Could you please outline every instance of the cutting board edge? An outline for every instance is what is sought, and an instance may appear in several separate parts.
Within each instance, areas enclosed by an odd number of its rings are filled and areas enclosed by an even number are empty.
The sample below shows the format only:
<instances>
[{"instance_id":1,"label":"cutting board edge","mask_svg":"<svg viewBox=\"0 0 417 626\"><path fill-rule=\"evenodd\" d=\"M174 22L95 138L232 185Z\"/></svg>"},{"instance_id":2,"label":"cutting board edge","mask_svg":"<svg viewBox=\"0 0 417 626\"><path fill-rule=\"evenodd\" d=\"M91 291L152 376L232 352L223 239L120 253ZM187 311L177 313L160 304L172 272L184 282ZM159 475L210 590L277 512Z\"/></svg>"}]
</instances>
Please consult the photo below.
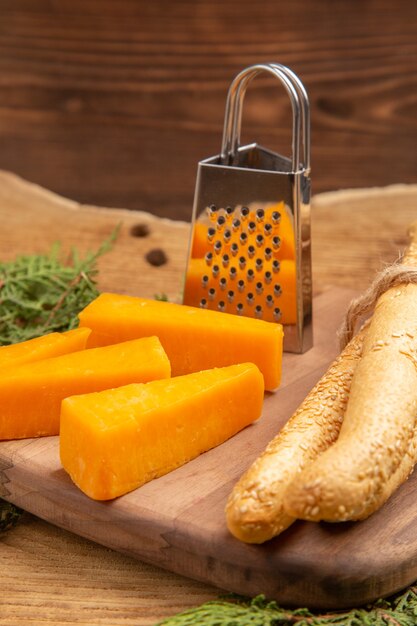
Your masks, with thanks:
<instances>
[{"instance_id":1,"label":"cutting board edge","mask_svg":"<svg viewBox=\"0 0 417 626\"><path fill-rule=\"evenodd\" d=\"M206 546L201 541L197 549L185 549L184 543L188 543L189 523L186 534L179 532L179 527L174 530L162 519L155 525L155 520L143 519L136 525L136 539L139 546L150 545L152 549L145 549L131 544L129 536L126 543L123 539L126 534L126 528L118 528L118 538L122 537L122 541L118 543L110 539L110 535L104 533L102 537L93 536L80 521L65 515L58 519L45 513L46 507L28 504L28 499L17 494L10 494L1 497L17 506L25 506L25 510L49 523L130 557L195 580L212 585L221 590L251 597L261 594L285 606L307 606L311 609L340 610L367 604L379 598L388 597L406 587L417 579L417 551L409 557L400 575L392 573L395 563L385 562L386 572L375 572L369 562L364 561L362 566L367 567L367 573L361 572L358 580L352 581L353 572L350 576L338 577L331 566L328 571L321 572L325 585L298 584L292 587L296 575L293 571L293 564L286 570L274 570L274 558L269 561L269 570L257 570L252 566L246 570L234 561L219 558L210 554L210 538L206 541ZM201 552L202 546L208 549L202 567ZM146 527L152 525L152 532L147 532ZM247 546L252 550L257 550L258 546ZM153 550L156 542L157 555ZM155 542L155 535L161 540ZM106 524L109 520L101 520ZM230 539L238 544L238 540Z\"/></svg>"}]
</instances>

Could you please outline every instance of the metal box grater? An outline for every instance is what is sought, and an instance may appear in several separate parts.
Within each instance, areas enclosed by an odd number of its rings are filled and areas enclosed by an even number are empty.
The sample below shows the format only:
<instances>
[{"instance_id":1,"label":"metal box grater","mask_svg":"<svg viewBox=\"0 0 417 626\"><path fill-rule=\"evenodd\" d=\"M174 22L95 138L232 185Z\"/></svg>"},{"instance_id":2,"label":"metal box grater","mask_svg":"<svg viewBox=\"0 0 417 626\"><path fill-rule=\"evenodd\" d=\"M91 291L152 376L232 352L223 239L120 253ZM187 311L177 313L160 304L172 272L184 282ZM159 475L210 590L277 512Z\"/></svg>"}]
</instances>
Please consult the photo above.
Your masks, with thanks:
<instances>
[{"instance_id":1,"label":"metal box grater","mask_svg":"<svg viewBox=\"0 0 417 626\"><path fill-rule=\"evenodd\" d=\"M183 302L190 305L282 323L284 327L284 347L285 351L302 353L312 346L312 296L310 218L310 121L308 96L299 78L285 66L271 63L250 66L237 75L230 87L227 99L222 148L221 154L201 161L198 167L191 233ZM253 78L261 72L267 72L278 78L286 89L292 104L292 158L288 158L255 144L240 146L240 134L243 99L248 85Z\"/></svg>"}]
</instances>

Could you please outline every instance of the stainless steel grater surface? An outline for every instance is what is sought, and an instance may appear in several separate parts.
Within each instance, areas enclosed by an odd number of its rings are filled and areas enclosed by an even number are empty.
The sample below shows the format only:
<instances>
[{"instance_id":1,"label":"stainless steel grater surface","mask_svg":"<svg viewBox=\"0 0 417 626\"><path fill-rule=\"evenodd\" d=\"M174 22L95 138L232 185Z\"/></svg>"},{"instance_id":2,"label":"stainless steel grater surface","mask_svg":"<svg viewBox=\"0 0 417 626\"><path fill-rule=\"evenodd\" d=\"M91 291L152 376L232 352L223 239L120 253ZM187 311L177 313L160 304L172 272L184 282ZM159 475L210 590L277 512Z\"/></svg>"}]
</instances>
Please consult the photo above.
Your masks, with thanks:
<instances>
[{"instance_id":1,"label":"stainless steel grater surface","mask_svg":"<svg viewBox=\"0 0 417 626\"><path fill-rule=\"evenodd\" d=\"M185 304L282 323L284 327L284 350L292 352L303 352L312 346L312 302L310 212L310 126L308 97L300 80L290 69L278 64L260 64L246 68L233 81L228 92L221 154L200 162L198 168L190 245L183 300ZM253 78L261 72L267 72L278 78L286 89L292 103L292 158L285 157L256 144L240 146L240 135L243 99L248 85Z\"/></svg>"}]
</instances>

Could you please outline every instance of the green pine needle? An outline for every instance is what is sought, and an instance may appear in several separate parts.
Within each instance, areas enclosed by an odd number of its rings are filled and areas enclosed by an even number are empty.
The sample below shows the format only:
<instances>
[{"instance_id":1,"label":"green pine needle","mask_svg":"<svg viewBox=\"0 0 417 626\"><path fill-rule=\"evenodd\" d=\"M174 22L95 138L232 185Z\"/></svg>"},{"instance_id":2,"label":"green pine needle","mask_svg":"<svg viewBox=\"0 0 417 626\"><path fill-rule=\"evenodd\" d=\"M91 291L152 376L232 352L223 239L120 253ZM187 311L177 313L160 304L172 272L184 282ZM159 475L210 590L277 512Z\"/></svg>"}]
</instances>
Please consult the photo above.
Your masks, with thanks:
<instances>
[{"instance_id":1,"label":"green pine needle","mask_svg":"<svg viewBox=\"0 0 417 626\"><path fill-rule=\"evenodd\" d=\"M0 499L0 533L9 529L16 525L20 518L23 512L22 510L14 505Z\"/></svg>"},{"instance_id":2,"label":"green pine needle","mask_svg":"<svg viewBox=\"0 0 417 626\"><path fill-rule=\"evenodd\" d=\"M60 244L54 244L49 254L41 255L21 256L12 261L0 263L0 345L7 345L27 340L52 332L62 332L78 327L77 314L99 295L96 283L98 258L111 249L120 229L120 224L101 245L96 252L88 253L82 260L76 249L72 250L71 256L67 262L60 261ZM17 522L22 512L19 508L0 499L0 532L8 529Z\"/></svg>"},{"instance_id":3,"label":"green pine needle","mask_svg":"<svg viewBox=\"0 0 417 626\"><path fill-rule=\"evenodd\" d=\"M366 608L324 613L313 613L304 608L292 610L280 608L275 601L268 602L262 594L252 599L229 596L229 600L223 599L208 602L195 609L191 609L159 622L156 626L415 626L417 622L417 587L413 586L390 600L379 600Z\"/></svg>"},{"instance_id":4,"label":"green pine needle","mask_svg":"<svg viewBox=\"0 0 417 626\"><path fill-rule=\"evenodd\" d=\"M168 297L165 293L162 293L158 294L154 294L154 299L157 301L167 302L169 301Z\"/></svg>"},{"instance_id":5,"label":"green pine needle","mask_svg":"<svg viewBox=\"0 0 417 626\"><path fill-rule=\"evenodd\" d=\"M62 332L78 326L77 314L99 294L96 285L97 270L96 263L99 257L110 249L117 236L119 228L117 228L95 253L88 253L84 259L80 259L77 251L73 249L68 263L63 263L59 257L59 244L54 245L49 254L41 255L22 256L10 262L0 264L0 345L6 345L31 339L50 332Z\"/></svg>"}]
</instances>

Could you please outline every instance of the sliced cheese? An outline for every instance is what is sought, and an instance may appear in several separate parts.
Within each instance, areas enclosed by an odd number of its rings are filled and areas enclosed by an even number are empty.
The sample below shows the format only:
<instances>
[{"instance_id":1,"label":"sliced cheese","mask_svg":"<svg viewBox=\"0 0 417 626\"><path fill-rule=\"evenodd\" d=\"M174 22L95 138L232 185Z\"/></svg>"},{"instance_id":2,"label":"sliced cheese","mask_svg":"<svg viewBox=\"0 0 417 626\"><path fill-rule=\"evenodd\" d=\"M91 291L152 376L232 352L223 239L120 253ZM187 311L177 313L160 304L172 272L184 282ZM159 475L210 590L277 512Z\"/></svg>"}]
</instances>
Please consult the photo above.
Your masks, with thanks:
<instances>
[{"instance_id":1,"label":"sliced cheese","mask_svg":"<svg viewBox=\"0 0 417 626\"><path fill-rule=\"evenodd\" d=\"M256 366L250 363L215 369L145 384L134 384L111 390L67 398L62 404L60 435L60 454L62 465L79 488L92 499L107 500L131 491L150 480L165 474L228 439L261 415L264 389L262 376Z\"/></svg>"}]
</instances>

